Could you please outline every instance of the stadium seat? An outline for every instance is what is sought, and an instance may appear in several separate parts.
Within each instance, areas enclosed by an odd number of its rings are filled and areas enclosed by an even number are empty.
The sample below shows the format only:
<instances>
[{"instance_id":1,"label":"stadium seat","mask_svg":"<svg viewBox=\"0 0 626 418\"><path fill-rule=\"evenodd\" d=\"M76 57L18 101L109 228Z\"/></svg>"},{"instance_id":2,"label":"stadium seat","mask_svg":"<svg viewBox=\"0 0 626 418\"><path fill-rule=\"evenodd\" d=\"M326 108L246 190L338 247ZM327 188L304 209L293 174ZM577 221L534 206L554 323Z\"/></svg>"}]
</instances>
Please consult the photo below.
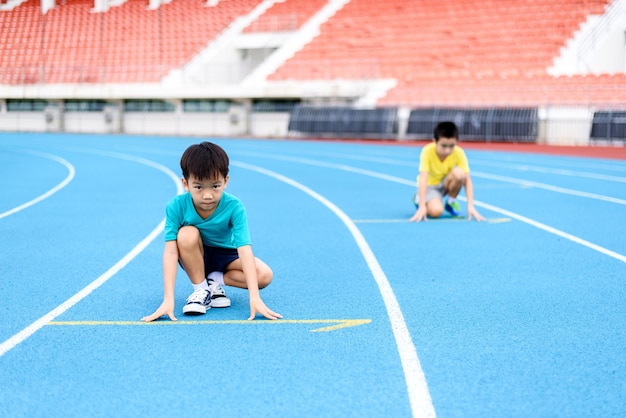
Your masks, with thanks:
<instances>
[{"instance_id":1,"label":"stadium seat","mask_svg":"<svg viewBox=\"0 0 626 418\"><path fill-rule=\"evenodd\" d=\"M472 103L500 101L495 95L510 88L518 92L506 99L516 102L564 100L572 89L563 89L561 79L547 76L547 70L560 48L590 13L602 13L608 1L600 0L588 0L579 2L542 0L530 2L521 0L501 1L487 1L435 2L426 0L386 1L363 0L349 3L321 28L322 33L271 76L271 80L315 79L316 74L301 68L316 57L324 56L331 66L340 57L350 57L356 61L365 57L375 57L378 61L376 78L396 78L399 84L379 104L390 104L428 100L447 101L444 97L420 98L414 92L437 83L451 85L450 79L473 84L463 90L448 89L451 95L463 95L462 99ZM532 92L523 92L521 88L529 83L528 77L534 78ZM598 81L592 77L580 77L593 84ZM481 75L480 79L464 80L471 75ZM350 78L350 74L337 74L337 78Z\"/></svg>"},{"instance_id":2,"label":"stadium seat","mask_svg":"<svg viewBox=\"0 0 626 418\"><path fill-rule=\"evenodd\" d=\"M276 3L243 31L247 33L260 32L292 31L301 27L309 18L323 7L329 1L325 0L286 0L281 2Z\"/></svg>"},{"instance_id":3,"label":"stadium seat","mask_svg":"<svg viewBox=\"0 0 626 418\"><path fill-rule=\"evenodd\" d=\"M154 10L147 10L147 0L128 0L118 7L111 7L106 13L92 13L93 0L74 0L58 4L42 17L38 0L28 0L12 11L0 13L0 28L11 28L0 41L13 49L26 52L11 59L11 65L16 68L23 66L46 68L45 74L63 74L42 82L89 82L95 77L83 75L93 66L106 66L104 82L158 82L164 73L153 69L159 66L169 70L182 66L224 29L239 15L247 13L262 0L220 1L216 7L205 7L206 0L174 0ZM35 51L41 51L41 36L45 38L46 52L44 62L41 55L27 55ZM83 68L83 71L55 71L59 67ZM113 67L120 67L119 71L108 70ZM21 24L13 26L16 21Z\"/></svg>"},{"instance_id":4,"label":"stadium seat","mask_svg":"<svg viewBox=\"0 0 626 418\"><path fill-rule=\"evenodd\" d=\"M321 33L269 76L268 81L342 79L351 80L396 79L398 84L378 103L382 105L427 103L435 105L456 102L474 105L500 103L506 104L591 102L624 103L624 89L615 89L614 84L624 85L625 75L553 77L546 72L563 46L590 14L602 14L610 0L474 0L452 1L412 0L352 0L321 26ZM252 11L263 0L227 0L206 8L206 0L173 0L153 10L147 10L147 0L129 0L103 13L92 13L93 0L74 0L58 3L55 7L42 16L39 0L28 0L12 10L0 12L0 82L7 84L42 83L158 82L170 71L185 65L238 17ZM288 0L275 3L244 31L251 32L298 29L326 4L327 0Z\"/></svg>"}]
</instances>

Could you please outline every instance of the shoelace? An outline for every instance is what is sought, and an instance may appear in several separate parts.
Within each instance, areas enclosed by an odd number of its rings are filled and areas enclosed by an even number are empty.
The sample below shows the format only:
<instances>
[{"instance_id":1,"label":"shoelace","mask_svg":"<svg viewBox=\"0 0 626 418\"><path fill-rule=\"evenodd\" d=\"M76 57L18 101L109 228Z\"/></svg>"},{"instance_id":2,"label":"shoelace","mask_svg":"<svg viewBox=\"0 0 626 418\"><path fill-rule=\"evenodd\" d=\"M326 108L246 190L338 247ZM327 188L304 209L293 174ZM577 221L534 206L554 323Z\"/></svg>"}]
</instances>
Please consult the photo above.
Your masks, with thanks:
<instances>
[{"instance_id":1,"label":"shoelace","mask_svg":"<svg viewBox=\"0 0 626 418\"><path fill-rule=\"evenodd\" d=\"M220 284L216 283L212 283L209 287L212 297L219 296L225 296L225 293L223 289Z\"/></svg>"},{"instance_id":2,"label":"shoelace","mask_svg":"<svg viewBox=\"0 0 626 418\"><path fill-rule=\"evenodd\" d=\"M205 300L208 293L208 291L204 289L194 291L187 299L187 303L204 303Z\"/></svg>"}]
</instances>

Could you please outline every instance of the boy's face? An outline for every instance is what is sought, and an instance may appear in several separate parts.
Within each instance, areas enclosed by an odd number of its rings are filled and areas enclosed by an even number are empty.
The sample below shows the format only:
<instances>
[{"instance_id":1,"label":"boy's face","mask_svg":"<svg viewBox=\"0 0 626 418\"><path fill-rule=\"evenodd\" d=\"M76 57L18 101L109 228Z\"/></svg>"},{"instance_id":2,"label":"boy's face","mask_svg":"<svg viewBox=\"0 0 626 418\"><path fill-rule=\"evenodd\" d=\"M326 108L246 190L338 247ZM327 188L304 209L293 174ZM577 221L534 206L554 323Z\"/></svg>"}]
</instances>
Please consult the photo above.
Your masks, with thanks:
<instances>
[{"instance_id":1,"label":"boy's face","mask_svg":"<svg viewBox=\"0 0 626 418\"><path fill-rule=\"evenodd\" d=\"M201 180L192 175L187 179L183 178L182 183L185 189L190 192L196 211L204 218L210 216L216 209L222 196L223 192L227 185L229 177L225 178L220 174L218 178L207 180L208 179Z\"/></svg>"},{"instance_id":2,"label":"boy's face","mask_svg":"<svg viewBox=\"0 0 626 418\"><path fill-rule=\"evenodd\" d=\"M457 143L457 139L455 138L440 137L436 144L436 152L440 159L444 159L453 152L453 150Z\"/></svg>"}]
</instances>

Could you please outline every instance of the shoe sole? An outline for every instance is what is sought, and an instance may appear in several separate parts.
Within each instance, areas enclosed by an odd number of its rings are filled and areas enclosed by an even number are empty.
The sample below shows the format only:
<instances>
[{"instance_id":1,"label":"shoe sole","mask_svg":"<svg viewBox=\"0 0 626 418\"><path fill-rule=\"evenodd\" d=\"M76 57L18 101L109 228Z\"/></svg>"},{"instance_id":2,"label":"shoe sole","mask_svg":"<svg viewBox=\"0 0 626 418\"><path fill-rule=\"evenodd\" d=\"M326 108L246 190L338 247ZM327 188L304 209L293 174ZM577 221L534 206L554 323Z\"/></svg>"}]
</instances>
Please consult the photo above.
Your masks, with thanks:
<instances>
[{"instance_id":1,"label":"shoe sole","mask_svg":"<svg viewBox=\"0 0 626 418\"><path fill-rule=\"evenodd\" d=\"M188 315L201 315L205 314L208 309L212 306L204 307L206 306L199 304L195 303L193 304L189 304L184 306L182 312L183 310L183 314Z\"/></svg>"},{"instance_id":2,"label":"shoe sole","mask_svg":"<svg viewBox=\"0 0 626 418\"><path fill-rule=\"evenodd\" d=\"M212 299L210 303L210 306L214 308L223 308L230 307L231 305L231 300L226 297L219 297L221 298Z\"/></svg>"}]
</instances>

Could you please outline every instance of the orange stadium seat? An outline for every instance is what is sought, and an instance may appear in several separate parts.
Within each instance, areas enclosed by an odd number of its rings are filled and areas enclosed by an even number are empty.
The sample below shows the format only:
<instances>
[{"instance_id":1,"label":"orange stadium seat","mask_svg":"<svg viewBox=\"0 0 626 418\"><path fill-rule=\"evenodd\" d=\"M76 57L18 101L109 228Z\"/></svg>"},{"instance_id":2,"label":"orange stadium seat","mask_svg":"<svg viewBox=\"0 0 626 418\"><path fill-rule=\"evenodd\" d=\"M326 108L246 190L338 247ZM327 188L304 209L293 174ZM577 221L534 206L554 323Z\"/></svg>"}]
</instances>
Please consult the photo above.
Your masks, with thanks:
<instances>
[{"instance_id":1,"label":"orange stadium seat","mask_svg":"<svg viewBox=\"0 0 626 418\"><path fill-rule=\"evenodd\" d=\"M4 35L0 41L25 54L16 55L11 61L11 67L37 68L38 76L22 77L30 82L136 82L156 82L170 70L182 66L238 16L250 12L262 0L221 1L214 7L205 7L206 0L174 0L155 10L147 10L148 0L128 0L118 7L112 7L105 13L92 13L94 0L74 0L59 4L42 16L39 0L28 0L10 12L0 12L0 32ZM25 80L10 78L12 83L21 83ZM103 71L93 72L92 67L101 67ZM38 54L42 49L42 35L44 55Z\"/></svg>"},{"instance_id":2,"label":"orange stadium seat","mask_svg":"<svg viewBox=\"0 0 626 418\"><path fill-rule=\"evenodd\" d=\"M602 13L608 1L604 0L563 1L543 0L529 2L525 0L496 1L470 0L455 2L435 2L427 0L386 1L382 0L358 0L349 3L321 28L321 34L272 75L271 80L300 80L316 78L315 72L303 70L310 61L322 56L331 66L333 61L349 57L358 63L360 59L374 57L378 62L376 78L395 78L399 83L379 104L410 104L418 102L440 104L458 100L473 104L501 102L506 100L507 104L522 104L530 101L545 102L570 101L568 95L575 89L565 89L562 77L549 77L546 71L565 43L590 13ZM449 94L458 97L444 98L439 87L436 97L430 97L428 91L438 84L452 86L451 79L460 81L458 89L448 88ZM594 77L578 77L583 81L593 84L606 82ZM607 101L623 101L625 97L606 97ZM509 90L513 91L505 98L496 95ZM340 74L336 77L350 78L349 74ZM519 87L531 84L529 91ZM337 72L342 71L341 66L333 66ZM373 22L385 22L378 25Z\"/></svg>"},{"instance_id":3,"label":"orange stadium seat","mask_svg":"<svg viewBox=\"0 0 626 418\"><path fill-rule=\"evenodd\" d=\"M379 100L380 105L464 103L468 105L591 102L624 103L624 89L615 89L614 84L625 85L625 75L557 77L548 75L547 70L564 45L589 15L602 13L610 0L474 0L452 1L413 0L351 0L322 26L320 34L268 77L269 81L343 79L396 79L398 84ZM253 10L263 0L222 0L213 7L206 7L206 0L173 0L154 10L147 10L148 0L129 0L103 13L92 13L94 0L67 0L42 15L39 0L28 0L13 10L0 12L0 84L49 83L157 82L171 70L182 67L206 46L236 18ZM299 28L326 4L328 0L286 0L277 2L248 27L245 32L291 30Z\"/></svg>"},{"instance_id":4,"label":"orange stadium seat","mask_svg":"<svg viewBox=\"0 0 626 418\"><path fill-rule=\"evenodd\" d=\"M276 3L271 7L255 21L246 28L244 32L270 32L294 30L299 28L328 2L327 0L284 0L286 1Z\"/></svg>"}]
</instances>

